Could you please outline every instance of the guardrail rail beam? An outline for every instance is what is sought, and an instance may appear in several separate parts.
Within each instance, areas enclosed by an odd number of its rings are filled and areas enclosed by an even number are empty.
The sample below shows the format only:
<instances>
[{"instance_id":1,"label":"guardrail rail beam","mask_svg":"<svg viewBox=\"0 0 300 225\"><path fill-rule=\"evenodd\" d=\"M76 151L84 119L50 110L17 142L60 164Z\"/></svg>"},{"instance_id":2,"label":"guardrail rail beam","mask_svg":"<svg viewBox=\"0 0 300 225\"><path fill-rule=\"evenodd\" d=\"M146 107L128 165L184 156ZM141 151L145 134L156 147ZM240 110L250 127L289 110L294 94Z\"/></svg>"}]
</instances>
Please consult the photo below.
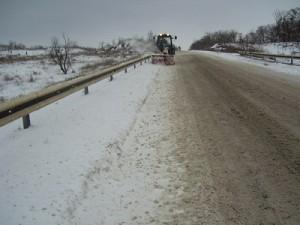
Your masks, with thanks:
<instances>
[{"instance_id":1,"label":"guardrail rail beam","mask_svg":"<svg viewBox=\"0 0 300 225\"><path fill-rule=\"evenodd\" d=\"M20 118L23 118L23 124L24 130L31 126L29 114L52 103L69 95L80 90L84 89L84 93L86 96L89 92L88 87L93 84L108 77L112 82L113 78L113 74L125 70L126 74L128 67L133 66L136 68L136 64L151 57L151 55L144 56L129 60L105 69L99 72L82 76L56 84L52 86L45 88L41 90L0 104L0 127Z\"/></svg>"}]
</instances>

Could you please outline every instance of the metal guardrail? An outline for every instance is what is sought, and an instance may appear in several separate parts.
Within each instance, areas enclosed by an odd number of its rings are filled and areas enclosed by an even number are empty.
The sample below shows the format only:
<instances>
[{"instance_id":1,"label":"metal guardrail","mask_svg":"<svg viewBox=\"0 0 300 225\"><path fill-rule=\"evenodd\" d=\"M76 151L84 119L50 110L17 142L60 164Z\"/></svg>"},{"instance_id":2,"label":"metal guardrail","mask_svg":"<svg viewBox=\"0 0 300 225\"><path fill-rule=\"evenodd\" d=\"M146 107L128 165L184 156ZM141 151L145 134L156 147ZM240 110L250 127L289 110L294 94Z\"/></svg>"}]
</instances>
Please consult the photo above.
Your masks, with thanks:
<instances>
[{"instance_id":1,"label":"metal guardrail","mask_svg":"<svg viewBox=\"0 0 300 225\"><path fill-rule=\"evenodd\" d=\"M259 58L263 58L268 57L270 59L274 60L276 63L276 58L285 58L290 59L290 64L294 65L293 64L294 59L300 59L300 56L288 55L283 55L269 54L253 52L239 52L240 55L245 56L251 56Z\"/></svg>"},{"instance_id":2,"label":"metal guardrail","mask_svg":"<svg viewBox=\"0 0 300 225\"><path fill-rule=\"evenodd\" d=\"M152 56L150 55L139 57L139 58L130 60L108 68L103 70L98 73L78 77L71 80L65 81L46 88L42 90L32 93L28 95L19 97L0 104L0 127L5 125L19 118L23 118L23 124L24 130L30 126L30 118L29 114L52 103L69 95L80 90L84 89L84 93L87 94L89 93L88 86L89 86L103 79L110 77L110 80L114 79L112 75L124 69L127 74L127 68L133 65L135 69L137 64L149 60Z\"/></svg>"}]
</instances>

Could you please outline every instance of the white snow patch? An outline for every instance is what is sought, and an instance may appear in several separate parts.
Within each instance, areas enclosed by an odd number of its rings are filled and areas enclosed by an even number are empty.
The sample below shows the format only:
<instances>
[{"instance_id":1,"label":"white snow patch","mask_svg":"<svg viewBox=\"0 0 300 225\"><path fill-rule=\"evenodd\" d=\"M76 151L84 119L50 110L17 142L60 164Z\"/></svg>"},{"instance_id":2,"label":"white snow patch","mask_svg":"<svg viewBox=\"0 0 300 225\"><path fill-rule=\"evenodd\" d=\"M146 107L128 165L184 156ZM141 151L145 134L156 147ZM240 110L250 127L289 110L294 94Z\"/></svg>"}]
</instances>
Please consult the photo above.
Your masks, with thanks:
<instances>
[{"instance_id":1,"label":"white snow patch","mask_svg":"<svg viewBox=\"0 0 300 225\"><path fill-rule=\"evenodd\" d=\"M0 64L0 97L3 99L9 99L14 98L18 96L27 94L58 82L73 78L80 75L80 70L83 66L103 61L103 58L96 56L90 56L80 55L73 58L75 60L72 64L72 69L66 75L62 73L58 66L46 59L41 61L39 60L25 61L12 63Z\"/></svg>"},{"instance_id":2,"label":"white snow patch","mask_svg":"<svg viewBox=\"0 0 300 225\"><path fill-rule=\"evenodd\" d=\"M136 117L137 112L145 100L148 90L160 67L145 64L135 70L131 69L127 74L118 73L113 82L104 80L90 87L90 94L85 96L80 91L74 94L31 114L32 126L26 130L22 129L20 120L14 122L0 128L0 141L1 145L0 156L0 213L1 223L8 225L72 224L77 223L76 216L84 214L85 222L80 219L82 224L114 224L118 221L124 221L128 224L133 224L137 213L144 213L151 210L151 205L142 205L134 202L157 199L160 193L150 188L144 174L136 170L131 170L131 160L135 160L136 154L121 158L122 154L135 153L134 148L127 153L121 151L119 143L126 136ZM147 160L151 161L152 149L145 149L140 153L150 155Z\"/></svg>"},{"instance_id":3,"label":"white snow patch","mask_svg":"<svg viewBox=\"0 0 300 225\"><path fill-rule=\"evenodd\" d=\"M300 43L298 42L278 42L276 43L253 44L249 44L249 46L252 50L259 51L270 54L287 55L300 55ZM222 44L216 43L210 48L213 50L218 51L222 51L226 50L227 47L231 47L233 48L242 50L245 46L243 44L235 43L230 43Z\"/></svg>"},{"instance_id":4,"label":"white snow patch","mask_svg":"<svg viewBox=\"0 0 300 225\"><path fill-rule=\"evenodd\" d=\"M294 54L299 55L300 53L300 43L290 42L283 43L279 42L280 43L268 43L259 45L259 44L254 45L254 47L267 53L271 54L286 55L290 55Z\"/></svg>"},{"instance_id":5,"label":"white snow patch","mask_svg":"<svg viewBox=\"0 0 300 225\"><path fill-rule=\"evenodd\" d=\"M224 53L220 52L204 51L197 51L193 50L192 52L199 53L203 53L216 57L220 57L224 59L234 61L238 61L266 68L268 68L277 72L287 73L285 74L300 76L300 60L294 60L294 65L289 65L289 60L280 60L282 61L281 63L278 59L276 63L271 61L266 61L258 59L251 58L240 56L239 54L235 53Z\"/></svg>"}]
</instances>

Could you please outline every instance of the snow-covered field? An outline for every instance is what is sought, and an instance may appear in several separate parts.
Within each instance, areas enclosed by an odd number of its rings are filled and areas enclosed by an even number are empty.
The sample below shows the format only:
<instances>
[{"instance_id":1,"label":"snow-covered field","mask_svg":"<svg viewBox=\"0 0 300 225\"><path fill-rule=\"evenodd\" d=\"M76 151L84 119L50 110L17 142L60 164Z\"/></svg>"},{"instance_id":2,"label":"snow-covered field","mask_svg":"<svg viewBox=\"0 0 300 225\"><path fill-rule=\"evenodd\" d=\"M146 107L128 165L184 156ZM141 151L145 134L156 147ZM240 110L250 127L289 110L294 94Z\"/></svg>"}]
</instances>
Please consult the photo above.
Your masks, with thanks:
<instances>
[{"instance_id":1,"label":"snow-covered field","mask_svg":"<svg viewBox=\"0 0 300 225\"><path fill-rule=\"evenodd\" d=\"M153 42L133 38L131 39L125 39L124 42L125 48L123 45L119 44L116 49L105 52L101 55L101 51L98 51L98 55L81 54L79 54L87 50L79 48L72 49L72 53L80 53L73 56L72 68L66 75L61 72L58 65L53 64L46 55L48 51L46 50L13 50L11 54L6 51L0 51L0 57L7 57L10 55L21 56L25 56L27 51L27 56L43 56L38 60L18 60L17 59L12 63L0 63L0 102L4 101L39 90L52 84L73 78L77 76L82 75L87 72L86 70L81 74L83 68L90 65L92 69L99 69L112 63L119 62L138 55L147 51L153 50ZM113 46L109 45L109 49ZM91 51L94 54L96 51Z\"/></svg>"},{"instance_id":2,"label":"snow-covered field","mask_svg":"<svg viewBox=\"0 0 300 225\"><path fill-rule=\"evenodd\" d=\"M43 50L44 49L41 49L37 50L12 50L11 52L4 50L0 51L0 57L15 56L35 56L44 55L48 54L48 50L47 49ZM73 50L72 48L72 53L77 53L85 51L83 50L78 48L74 48Z\"/></svg>"},{"instance_id":3,"label":"snow-covered field","mask_svg":"<svg viewBox=\"0 0 300 225\"><path fill-rule=\"evenodd\" d=\"M145 101L150 87L158 72L163 67L144 64L135 70L131 69L127 74L119 73L112 82L104 80L90 87L90 94L85 96L80 91L32 114L32 127L26 130L22 129L20 120L14 122L0 128L0 141L1 145L0 154L0 212L1 224L10 225L20 224L25 225L58 224L84 224L88 225L99 224L137 224L137 216L153 214L153 202L160 197L161 192L149 187L156 178L146 175L148 166L153 160L153 151L149 148L138 149L129 143L125 153L120 147L135 121L136 115ZM138 167L143 159L143 171ZM134 136L132 141L137 142Z\"/></svg>"},{"instance_id":4,"label":"snow-covered field","mask_svg":"<svg viewBox=\"0 0 300 225\"><path fill-rule=\"evenodd\" d=\"M72 69L66 75L62 73L58 66L52 63L48 59L42 60L37 60L16 62L14 63L0 64L0 98L3 100L10 99L22 95L24 95L55 83L69 79L80 75L81 68L89 64L99 63L103 61L104 59L97 56L92 56L81 55L73 57L73 60L75 60L72 65Z\"/></svg>"},{"instance_id":5,"label":"snow-covered field","mask_svg":"<svg viewBox=\"0 0 300 225\"><path fill-rule=\"evenodd\" d=\"M277 62L267 61L246 57L240 56L239 54L235 53L224 53L220 52L204 51L191 51L197 53L199 53L204 52L209 55L214 56L221 57L228 60L244 62L247 63L263 67L268 68L275 71L284 73L297 76L300 76L300 60L294 60L294 65L290 65L286 63L288 63L288 61L283 61L281 62L277 60Z\"/></svg>"}]
</instances>

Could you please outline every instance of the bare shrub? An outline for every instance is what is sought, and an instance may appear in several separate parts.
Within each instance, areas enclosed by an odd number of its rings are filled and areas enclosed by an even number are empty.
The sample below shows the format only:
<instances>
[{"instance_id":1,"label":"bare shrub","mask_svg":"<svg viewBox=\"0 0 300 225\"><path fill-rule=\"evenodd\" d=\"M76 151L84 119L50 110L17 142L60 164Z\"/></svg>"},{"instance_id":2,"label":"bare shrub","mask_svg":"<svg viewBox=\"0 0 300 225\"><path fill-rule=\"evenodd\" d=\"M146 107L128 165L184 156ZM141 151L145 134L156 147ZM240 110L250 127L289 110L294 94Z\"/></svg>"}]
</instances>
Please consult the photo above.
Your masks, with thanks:
<instances>
[{"instance_id":1,"label":"bare shrub","mask_svg":"<svg viewBox=\"0 0 300 225\"><path fill-rule=\"evenodd\" d=\"M14 82L17 86L21 85L23 82L23 80L21 76L17 75L16 74L13 78Z\"/></svg>"},{"instance_id":2,"label":"bare shrub","mask_svg":"<svg viewBox=\"0 0 300 225\"><path fill-rule=\"evenodd\" d=\"M10 81L14 80L14 77L11 76L7 74L5 76L4 74L3 80L7 82Z\"/></svg>"},{"instance_id":3,"label":"bare shrub","mask_svg":"<svg viewBox=\"0 0 300 225\"><path fill-rule=\"evenodd\" d=\"M71 68L71 51L72 43L70 39L63 34L63 44L60 44L58 38L54 37L51 41L50 51L49 55L51 60L60 67L61 71L65 74L67 74L68 70Z\"/></svg>"},{"instance_id":4,"label":"bare shrub","mask_svg":"<svg viewBox=\"0 0 300 225\"><path fill-rule=\"evenodd\" d=\"M32 83L33 82L35 81L35 77L34 79L33 75L30 75L29 80L28 81Z\"/></svg>"}]
</instances>

